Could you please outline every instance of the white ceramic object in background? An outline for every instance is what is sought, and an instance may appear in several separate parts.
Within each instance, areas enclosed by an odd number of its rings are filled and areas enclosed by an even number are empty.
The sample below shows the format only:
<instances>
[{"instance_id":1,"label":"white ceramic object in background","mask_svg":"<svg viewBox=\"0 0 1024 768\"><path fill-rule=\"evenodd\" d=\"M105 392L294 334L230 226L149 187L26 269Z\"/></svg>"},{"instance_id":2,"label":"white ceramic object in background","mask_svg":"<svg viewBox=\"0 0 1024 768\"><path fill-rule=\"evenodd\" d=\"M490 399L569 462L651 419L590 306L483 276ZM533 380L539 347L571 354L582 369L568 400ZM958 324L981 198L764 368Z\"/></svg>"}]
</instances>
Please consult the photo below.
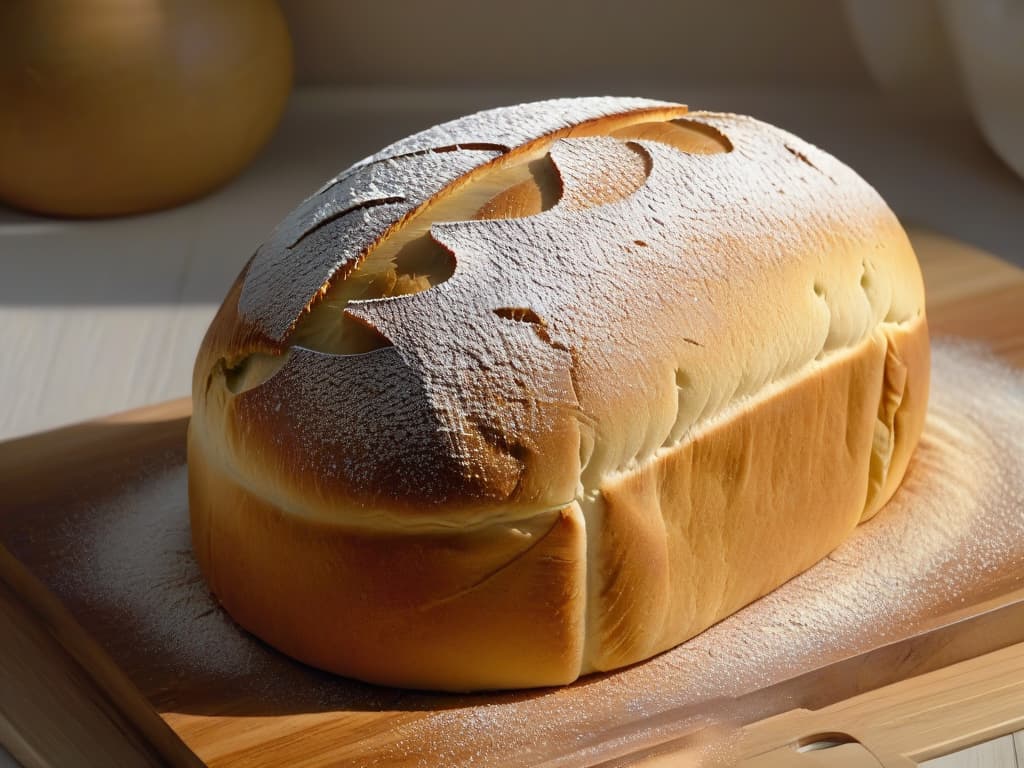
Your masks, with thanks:
<instances>
[{"instance_id":1,"label":"white ceramic object in background","mask_svg":"<svg viewBox=\"0 0 1024 768\"><path fill-rule=\"evenodd\" d=\"M1017 174L1024 178L1024 0L943 0L941 7L946 28L976 120L991 146Z\"/></svg>"},{"instance_id":2,"label":"white ceramic object in background","mask_svg":"<svg viewBox=\"0 0 1024 768\"><path fill-rule=\"evenodd\" d=\"M875 82L903 109L932 117L962 110L971 115L992 148L1024 179L1024 0L843 0L850 31Z\"/></svg>"},{"instance_id":3,"label":"white ceramic object in background","mask_svg":"<svg viewBox=\"0 0 1024 768\"><path fill-rule=\"evenodd\" d=\"M844 7L850 29L866 66L875 82L898 104L914 111L945 111L968 108L961 93L955 61L943 27L940 9L934 0L845 0Z\"/></svg>"}]
</instances>

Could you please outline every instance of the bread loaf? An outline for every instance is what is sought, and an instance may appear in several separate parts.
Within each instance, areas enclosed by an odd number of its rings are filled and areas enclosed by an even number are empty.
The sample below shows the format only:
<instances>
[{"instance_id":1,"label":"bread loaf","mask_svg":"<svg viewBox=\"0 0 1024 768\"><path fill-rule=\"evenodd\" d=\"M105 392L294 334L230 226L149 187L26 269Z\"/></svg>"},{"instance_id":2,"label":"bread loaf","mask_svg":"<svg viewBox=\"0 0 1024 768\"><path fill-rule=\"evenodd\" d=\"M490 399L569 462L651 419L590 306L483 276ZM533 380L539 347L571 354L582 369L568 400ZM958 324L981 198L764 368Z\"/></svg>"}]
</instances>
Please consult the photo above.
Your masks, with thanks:
<instances>
[{"instance_id":1,"label":"bread loaf","mask_svg":"<svg viewBox=\"0 0 1024 768\"><path fill-rule=\"evenodd\" d=\"M882 198L851 170L804 140L753 119L639 99L592 98L551 101L483 112L405 138L343 172L298 207L248 261L208 331L196 361L189 445L189 489L194 550L211 588L237 622L283 652L319 668L390 686L460 690L546 686L643 660L691 637L817 562L880 508L898 487L922 428L930 377L922 276L905 234Z\"/></svg>"}]
</instances>

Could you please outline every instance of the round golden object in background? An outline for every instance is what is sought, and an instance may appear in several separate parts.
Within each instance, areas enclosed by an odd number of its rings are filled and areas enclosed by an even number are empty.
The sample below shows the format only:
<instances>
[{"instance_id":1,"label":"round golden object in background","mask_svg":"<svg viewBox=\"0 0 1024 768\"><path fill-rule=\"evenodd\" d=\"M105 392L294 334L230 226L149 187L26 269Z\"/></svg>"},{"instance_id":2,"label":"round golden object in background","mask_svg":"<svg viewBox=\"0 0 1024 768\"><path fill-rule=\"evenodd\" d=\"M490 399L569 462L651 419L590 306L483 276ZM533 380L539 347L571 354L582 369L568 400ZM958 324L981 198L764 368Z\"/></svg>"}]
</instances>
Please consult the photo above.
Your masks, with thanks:
<instances>
[{"instance_id":1,"label":"round golden object in background","mask_svg":"<svg viewBox=\"0 0 1024 768\"><path fill-rule=\"evenodd\" d=\"M283 111L292 80L291 40L279 6L272 0L43 0L32 3L0 3L0 201L23 209L55 215L100 216L132 213L175 205L208 192L241 171L270 137Z\"/></svg>"}]
</instances>

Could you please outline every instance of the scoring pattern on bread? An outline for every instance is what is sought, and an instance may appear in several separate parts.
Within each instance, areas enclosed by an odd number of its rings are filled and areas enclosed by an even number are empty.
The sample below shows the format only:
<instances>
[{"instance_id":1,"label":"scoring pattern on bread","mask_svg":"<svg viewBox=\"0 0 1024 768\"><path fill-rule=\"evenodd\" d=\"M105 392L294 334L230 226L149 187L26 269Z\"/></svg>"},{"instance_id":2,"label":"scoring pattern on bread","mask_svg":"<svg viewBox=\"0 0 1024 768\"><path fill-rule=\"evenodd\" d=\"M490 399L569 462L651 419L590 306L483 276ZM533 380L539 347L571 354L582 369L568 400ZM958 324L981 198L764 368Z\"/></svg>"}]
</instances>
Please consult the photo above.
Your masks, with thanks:
<instances>
[{"instance_id":1,"label":"scoring pattern on bread","mask_svg":"<svg viewBox=\"0 0 1024 768\"><path fill-rule=\"evenodd\" d=\"M579 492L592 493L606 474L628 470L683 438L694 426L833 350L855 346L883 322L907 321L922 312L921 288L912 256L875 247L902 232L881 199L850 170L790 134L746 118L691 113L685 121L722 133L730 151L698 155L654 139L562 138L543 149L558 171L561 195L553 209L514 219L438 222L430 216L429 237L451 255L453 275L428 291L388 298L347 301L330 318L339 325L354 319L380 336L382 348L363 355L338 355L309 338L272 362L270 380L232 396L233 419L275 437L283 455L300 458L301 477L316 478L318 494L378 509L398 508L519 517L568 504ZM321 288L318 272L340 252L359 252L399 216L388 204L338 216L336 197L320 195L304 203L256 256L242 285L240 315L269 323L281 307L271 297L294 303L282 317L302 328L301 302ZM379 184L365 171L392 160L378 159L343 178L347 198L366 202L372 195L356 181L397 197L404 178L414 200L424 196L423 170L445 160L448 181L494 158L483 150L401 156L418 170ZM288 262L261 256L320 238ZM538 323L509 322L499 310L511 307L530 312ZM269 297L254 310L246 303L262 293Z\"/></svg>"},{"instance_id":2,"label":"scoring pattern on bread","mask_svg":"<svg viewBox=\"0 0 1024 768\"><path fill-rule=\"evenodd\" d=\"M324 668L400 684L467 687L545 684L637 661L691 635L821 558L895 491L922 428L929 379L923 288L916 259L897 220L874 190L845 165L794 135L749 118L638 100L599 99L527 105L472 116L400 141L335 178L291 215L247 265L214 322L196 362L190 453L199 464L191 492L201 565L229 610L274 644ZM288 563L323 557L309 530L330 528L338 538L454 536L439 556L426 537L417 542L461 574L476 559L468 542L494 535L543 560L550 520L561 520L553 594L570 596L548 606L545 621L566 629L545 640L524 623L521 635L480 640L482 630L437 621L431 631L462 648L479 641L521 650L505 672L483 669L424 678L410 671L432 658L395 640L375 640L401 663L392 675L370 660L345 662L343 637L334 648L309 643L297 608L276 588L256 600L230 552L244 550L244 513L218 518L217 494L251 500ZM340 613L370 611L364 600L400 578L371 570L362 575L346 570L343 585L293 577ZM539 618L515 593L492 594L492 577L456 586L441 570L437 588L466 613L506 609ZM759 574L745 570L760 537L772 547ZM513 555L525 592L536 599L536 577ZM411 599L399 611L413 627L426 619ZM792 456L790 475L785 460L756 459L760 450ZM827 488L814 473L841 471Z\"/></svg>"}]
</instances>

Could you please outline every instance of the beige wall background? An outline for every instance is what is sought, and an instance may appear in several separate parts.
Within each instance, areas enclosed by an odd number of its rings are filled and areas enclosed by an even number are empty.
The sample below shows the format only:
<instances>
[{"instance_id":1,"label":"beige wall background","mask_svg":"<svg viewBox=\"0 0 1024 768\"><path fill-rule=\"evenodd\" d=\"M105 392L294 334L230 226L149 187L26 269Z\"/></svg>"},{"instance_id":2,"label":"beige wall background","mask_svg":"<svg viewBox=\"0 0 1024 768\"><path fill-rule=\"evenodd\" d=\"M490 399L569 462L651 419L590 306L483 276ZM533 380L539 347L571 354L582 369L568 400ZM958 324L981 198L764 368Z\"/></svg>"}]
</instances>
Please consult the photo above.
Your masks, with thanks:
<instances>
[{"instance_id":1,"label":"beige wall background","mask_svg":"<svg viewBox=\"0 0 1024 768\"><path fill-rule=\"evenodd\" d=\"M612 89L617 86L730 83L808 85L870 83L868 74L857 52L839 0L690 0L607 2L580 0L362 0L280 0L294 37L298 83L361 86L485 86L548 89L573 85Z\"/></svg>"}]
</instances>

